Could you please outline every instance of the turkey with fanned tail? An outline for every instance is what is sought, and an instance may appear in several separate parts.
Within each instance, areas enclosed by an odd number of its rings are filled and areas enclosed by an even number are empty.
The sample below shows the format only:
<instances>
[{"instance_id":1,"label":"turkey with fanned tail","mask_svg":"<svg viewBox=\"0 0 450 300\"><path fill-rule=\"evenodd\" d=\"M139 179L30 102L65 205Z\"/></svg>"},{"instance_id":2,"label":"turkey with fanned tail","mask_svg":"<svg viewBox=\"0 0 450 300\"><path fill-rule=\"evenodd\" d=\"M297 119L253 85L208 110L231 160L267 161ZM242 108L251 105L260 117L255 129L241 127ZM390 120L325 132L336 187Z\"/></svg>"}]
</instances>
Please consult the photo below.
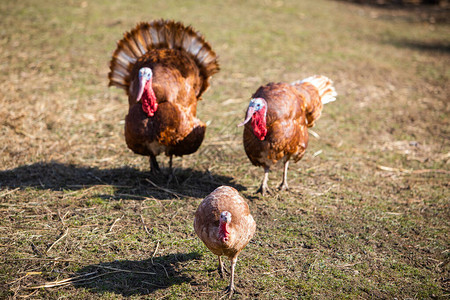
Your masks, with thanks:
<instances>
[{"instance_id":1,"label":"turkey with fanned tail","mask_svg":"<svg viewBox=\"0 0 450 300\"><path fill-rule=\"evenodd\" d=\"M168 20L158 20L150 23L140 23L120 40L110 62L109 85L116 86L125 90L128 96L129 107L128 114L125 119L125 139L128 147L135 153L150 157L150 164L152 173L161 171L155 157L163 152L170 157L169 165L172 172L172 155L180 156L194 153L200 147L205 135L206 125L196 117L197 102L209 86L209 78L220 70L216 55L204 38L190 26L186 27L181 23Z\"/></svg>"}]
</instances>

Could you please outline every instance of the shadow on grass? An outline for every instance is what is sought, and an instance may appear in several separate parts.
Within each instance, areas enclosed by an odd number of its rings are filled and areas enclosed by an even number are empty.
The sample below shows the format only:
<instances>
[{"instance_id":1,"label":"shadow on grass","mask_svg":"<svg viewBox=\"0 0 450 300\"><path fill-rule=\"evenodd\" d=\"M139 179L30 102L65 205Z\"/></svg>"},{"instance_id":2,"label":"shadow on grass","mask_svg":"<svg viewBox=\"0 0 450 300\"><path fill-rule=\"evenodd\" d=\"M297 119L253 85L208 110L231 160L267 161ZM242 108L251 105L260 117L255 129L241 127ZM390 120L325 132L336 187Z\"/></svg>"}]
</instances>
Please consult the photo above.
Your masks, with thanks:
<instances>
[{"instance_id":1,"label":"shadow on grass","mask_svg":"<svg viewBox=\"0 0 450 300\"><path fill-rule=\"evenodd\" d=\"M401 41L394 42L394 45L398 47L404 47L416 50L432 52L440 52L449 54L450 52L450 43L449 43L445 41L434 41L430 42L424 41L402 40L399 40Z\"/></svg>"},{"instance_id":2,"label":"shadow on grass","mask_svg":"<svg viewBox=\"0 0 450 300\"><path fill-rule=\"evenodd\" d=\"M439 7L440 0L418 0L414 1L402 0L382 0L384 1L378 0L336 0L342 2L347 2L362 5L373 6L385 8L390 9L400 8L419 7L426 7L435 6Z\"/></svg>"},{"instance_id":3,"label":"shadow on grass","mask_svg":"<svg viewBox=\"0 0 450 300\"><path fill-rule=\"evenodd\" d=\"M243 186L233 182L234 178L191 169L174 169L177 181L173 180L167 187L168 170L163 170L163 174L158 176L129 167L109 169L102 169L91 167L64 164L56 162L47 162L21 166L10 170L0 171L0 188L31 188L57 190L79 190L95 185L105 185L114 187L114 198L138 200L148 197L153 197L157 199L173 199L177 193L181 199L185 196L203 198L220 185L227 185L232 186L239 190L246 190ZM111 198L111 195L100 195L100 197Z\"/></svg>"},{"instance_id":4,"label":"shadow on grass","mask_svg":"<svg viewBox=\"0 0 450 300\"><path fill-rule=\"evenodd\" d=\"M140 295L147 295L159 289L165 289L175 285L180 285L186 282L190 282L194 279L182 273L180 263L201 258L201 254L197 252L186 253L182 253L166 255L161 257L139 261L123 260L87 266L78 271L75 276L80 276L79 282L72 283L76 287L81 287L87 289L91 292L100 293L111 292L125 296Z\"/></svg>"},{"instance_id":5,"label":"shadow on grass","mask_svg":"<svg viewBox=\"0 0 450 300\"><path fill-rule=\"evenodd\" d=\"M417 0L415 1L405 0L334 0L343 3L350 3L355 5L359 5L363 7L374 8L379 12L387 13L387 15L377 16L388 21L390 20L401 19L407 22L414 23L449 24L450 22L450 7L447 5L440 5L440 2L445 2L445 0ZM407 13L398 15L398 12Z\"/></svg>"}]
</instances>

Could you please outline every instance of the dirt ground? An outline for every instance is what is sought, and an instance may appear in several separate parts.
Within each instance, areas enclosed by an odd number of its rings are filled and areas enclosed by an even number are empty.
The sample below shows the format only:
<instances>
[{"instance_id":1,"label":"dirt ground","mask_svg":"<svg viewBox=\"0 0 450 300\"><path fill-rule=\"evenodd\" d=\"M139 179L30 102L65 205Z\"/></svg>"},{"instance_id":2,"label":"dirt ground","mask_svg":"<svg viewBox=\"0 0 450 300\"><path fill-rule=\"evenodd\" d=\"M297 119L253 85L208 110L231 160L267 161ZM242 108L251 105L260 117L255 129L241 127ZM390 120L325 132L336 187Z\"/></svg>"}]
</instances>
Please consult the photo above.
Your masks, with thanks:
<instances>
[{"instance_id":1,"label":"dirt ground","mask_svg":"<svg viewBox=\"0 0 450 300\"><path fill-rule=\"evenodd\" d=\"M232 185L247 199L258 228L253 239L240 255L236 271L237 299L352 298L375 299L447 299L450 294L449 270L450 88L450 13L445 3L438 7L361 5L342 1L182 1L45 1L6 1L0 2L0 80L0 298L65 299L170 299L219 298L229 281L218 276L216 259L199 240L193 231L193 215L200 201L219 185ZM151 176L147 158L132 153L126 146L123 135L124 117L127 112L127 98L121 90L107 87L108 64L117 40L139 21L167 18L183 21L201 32L219 55L221 71L211 79L211 86L198 106L198 117L209 124L206 137L198 152L174 160L176 180L167 185L168 157L158 156L164 176ZM292 81L320 73L333 79L338 95L337 101L326 105L316 126L312 128L307 153L301 161L290 165L288 181L292 190L263 197L255 194L264 170L251 165L242 147L242 129L235 126L242 120L251 95L261 85L271 81ZM271 172L269 184L273 188L281 181L282 169L280 165Z\"/></svg>"}]
</instances>

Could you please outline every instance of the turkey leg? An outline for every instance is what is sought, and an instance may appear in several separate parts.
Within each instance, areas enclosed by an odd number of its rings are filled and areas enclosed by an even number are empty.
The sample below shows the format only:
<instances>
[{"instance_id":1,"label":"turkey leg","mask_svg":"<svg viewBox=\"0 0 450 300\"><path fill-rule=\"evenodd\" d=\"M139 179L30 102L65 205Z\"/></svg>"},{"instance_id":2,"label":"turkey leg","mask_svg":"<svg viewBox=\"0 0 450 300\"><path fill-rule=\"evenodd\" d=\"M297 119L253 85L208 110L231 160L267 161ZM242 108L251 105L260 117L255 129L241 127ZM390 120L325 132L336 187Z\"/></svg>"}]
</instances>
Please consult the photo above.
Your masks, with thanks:
<instances>
[{"instance_id":1,"label":"turkey leg","mask_svg":"<svg viewBox=\"0 0 450 300\"><path fill-rule=\"evenodd\" d=\"M232 299L231 298L234 293L234 292L238 293L240 292L236 291L234 284L234 280L235 266L237 261L237 257L236 257L231 260L231 275L230 284L226 289L225 294L224 296L228 295L228 299Z\"/></svg>"},{"instance_id":2,"label":"turkey leg","mask_svg":"<svg viewBox=\"0 0 450 300\"><path fill-rule=\"evenodd\" d=\"M262 183L260 187L256 192L256 193L260 193L264 196L267 194L265 193L270 193L270 191L268 187L268 183L269 169L270 168L266 167L264 169L264 177Z\"/></svg>"},{"instance_id":3,"label":"turkey leg","mask_svg":"<svg viewBox=\"0 0 450 300\"><path fill-rule=\"evenodd\" d=\"M224 278L224 270L227 274L228 272L229 271L225 268L224 267L223 260L222 262L221 256L218 256L219 262L218 271L221 278Z\"/></svg>"},{"instance_id":4,"label":"turkey leg","mask_svg":"<svg viewBox=\"0 0 450 300\"><path fill-rule=\"evenodd\" d=\"M287 182L287 174L289 162L287 159L284 165L284 169L283 178L281 183L279 187L279 190L283 191L285 190L289 190Z\"/></svg>"},{"instance_id":5,"label":"turkey leg","mask_svg":"<svg viewBox=\"0 0 450 300\"><path fill-rule=\"evenodd\" d=\"M160 168L159 167L158 163L156 159L156 156L152 155L150 155L149 162L150 162L151 172L153 174L157 174L161 172Z\"/></svg>"}]
</instances>

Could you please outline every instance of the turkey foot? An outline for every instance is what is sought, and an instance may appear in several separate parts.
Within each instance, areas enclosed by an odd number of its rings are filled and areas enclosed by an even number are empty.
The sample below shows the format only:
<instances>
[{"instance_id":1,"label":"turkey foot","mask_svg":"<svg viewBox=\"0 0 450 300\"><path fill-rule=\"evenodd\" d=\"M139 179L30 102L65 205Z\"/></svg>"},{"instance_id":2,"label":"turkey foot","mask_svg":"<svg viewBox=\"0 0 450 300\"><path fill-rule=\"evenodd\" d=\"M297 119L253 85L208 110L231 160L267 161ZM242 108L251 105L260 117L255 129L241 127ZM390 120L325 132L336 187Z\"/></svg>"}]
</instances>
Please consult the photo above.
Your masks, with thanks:
<instances>
[{"instance_id":1,"label":"turkey foot","mask_svg":"<svg viewBox=\"0 0 450 300\"><path fill-rule=\"evenodd\" d=\"M260 193L263 195L261 196L266 196L267 194L271 195L273 194L271 190L268 188L267 184L265 185L262 184L258 189L256 192L256 194Z\"/></svg>"},{"instance_id":2,"label":"turkey foot","mask_svg":"<svg viewBox=\"0 0 450 300\"><path fill-rule=\"evenodd\" d=\"M177 178L174 173L175 172L171 172L169 175L168 180L166 185L169 186L169 184L174 180L178 186L179 184L178 180Z\"/></svg>"},{"instance_id":3,"label":"turkey foot","mask_svg":"<svg viewBox=\"0 0 450 300\"><path fill-rule=\"evenodd\" d=\"M224 289L224 293L222 297L219 298L222 299L226 297L229 299L231 299L234 293L235 294L241 294L235 287L230 285Z\"/></svg>"},{"instance_id":4,"label":"turkey foot","mask_svg":"<svg viewBox=\"0 0 450 300\"><path fill-rule=\"evenodd\" d=\"M289 188L286 182L283 181L280 185L279 184L278 190L283 191L289 191Z\"/></svg>"},{"instance_id":5,"label":"turkey foot","mask_svg":"<svg viewBox=\"0 0 450 300\"><path fill-rule=\"evenodd\" d=\"M171 180L175 180L176 183L179 187L179 183L177 177L175 175L175 171L172 164L172 159L173 159L172 155L170 155L169 166L169 175L168 180L166 185L169 186L169 184L173 181Z\"/></svg>"}]
</instances>

